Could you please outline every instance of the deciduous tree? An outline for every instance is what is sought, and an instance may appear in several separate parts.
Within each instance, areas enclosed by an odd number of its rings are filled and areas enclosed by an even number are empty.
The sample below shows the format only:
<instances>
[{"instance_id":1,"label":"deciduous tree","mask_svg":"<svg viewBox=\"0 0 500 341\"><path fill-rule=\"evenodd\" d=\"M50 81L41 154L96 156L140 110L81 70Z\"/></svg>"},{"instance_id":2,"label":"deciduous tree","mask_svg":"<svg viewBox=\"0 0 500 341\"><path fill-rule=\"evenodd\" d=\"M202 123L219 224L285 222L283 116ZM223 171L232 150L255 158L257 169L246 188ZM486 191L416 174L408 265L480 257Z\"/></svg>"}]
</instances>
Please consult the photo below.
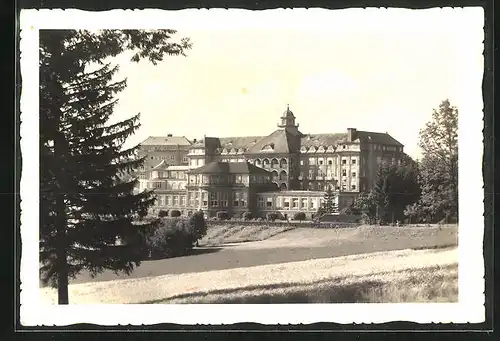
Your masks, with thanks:
<instances>
[{"instance_id":1,"label":"deciduous tree","mask_svg":"<svg viewBox=\"0 0 500 341\"><path fill-rule=\"evenodd\" d=\"M422 150L422 160L420 165L422 194L418 210L422 220L437 222L444 220L450 221L458 218L458 109L450 104L447 99L440 104L438 109L434 109L432 115L432 120L428 122L420 132L420 140L419 145Z\"/></svg>"}]
</instances>

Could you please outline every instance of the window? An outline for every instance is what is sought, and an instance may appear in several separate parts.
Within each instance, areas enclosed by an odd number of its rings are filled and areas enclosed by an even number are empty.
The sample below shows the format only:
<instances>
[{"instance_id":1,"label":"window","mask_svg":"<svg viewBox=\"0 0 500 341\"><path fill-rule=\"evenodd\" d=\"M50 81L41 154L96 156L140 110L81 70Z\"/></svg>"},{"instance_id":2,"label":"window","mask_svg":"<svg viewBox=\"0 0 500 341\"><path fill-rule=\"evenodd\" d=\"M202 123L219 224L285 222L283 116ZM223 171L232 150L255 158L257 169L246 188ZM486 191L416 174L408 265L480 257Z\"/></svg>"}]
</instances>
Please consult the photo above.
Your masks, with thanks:
<instances>
[{"instance_id":1,"label":"window","mask_svg":"<svg viewBox=\"0 0 500 341\"><path fill-rule=\"evenodd\" d=\"M324 161L325 160L320 159L319 161L319 165L323 165Z\"/></svg>"},{"instance_id":2,"label":"window","mask_svg":"<svg viewBox=\"0 0 500 341\"><path fill-rule=\"evenodd\" d=\"M346 163L347 160L346 159L342 159L342 164L346 164L347 162Z\"/></svg>"},{"instance_id":3,"label":"window","mask_svg":"<svg viewBox=\"0 0 500 341\"><path fill-rule=\"evenodd\" d=\"M356 185L351 185L351 189L354 190L356 190Z\"/></svg>"},{"instance_id":4,"label":"window","mask_svg":"<svg viewBox=\"0 0 500 341\"><path fill-rule=\"evenodd\" d=\"M181 197L180 195L180 204L181 206L185 206L186 204L186 198L183 194Z\"/></svg>"},{"instance_id":5,"label":"window","mask_svg":"<svg viewBox=\"0 0 500 341\"><path fill-rule=\"evenodd\" d=\"M294 209L298 209L299 205L299 199L297 198L293 198L292 201L292 206Z\"/></svg>"},{"instance_id":6,"label":"window","mask_svg":"<svg viewBox=\"0 0 500 341\"><path fill-rule=\"evenodd\" d=\"M346 145L342 145L342 148L345 149L346 149Z\"/></svg>"},{"instance_id":7,"label":"window","mask_svg":"<svg viewBox=\"0 0 500 341\"><path fill-rule=\"evenodd\" d=\"M289 209L290 207L290 200L289 198L285 198L284 201L284 208Z\"/></svg>"},{"instance_id":8,"label":"window","mask_svg":"<svg viewBox=\"0 0 500 341\"><path fill-rule=\"evenodd\" d=\"M228 194L227 192L223 192L222 194L222 198L221 205L223 207L227 207L228 205Z\"/></svg>"},{"instance_id":9,"label":"window","mask_svg":"<svg viewBox=\"0 0 500 341\"><path fill-rule=\"evenodd\" d=\"M309 165L315 165L316 163L316 159L314 158L309 158Z\"/></svg>"},{"instance_id":10,"label":"window","mask_svg":"<svg viewBox=\"0 0 500 341\"><path fill-rule=\"evenodd\" d=\"M267 198L267 202L266 204L267 208L272 208L273 205L272 204L273 199L271 198Z\"/></svg>"},{"instance_id":11,"label":"window","mask_svg":"<svg viewBox=\"0 0 500 341\"><path fill-rule=\"evenodd\" d=\"M332 165L333 163L333 161L332 160L328 160L328 165Z\"/></svg>"},{"instance_id":12,"label":"window","mask_svg":"<svg viewBox=\"0 0 500 341\"><path fill-rule=\"evenodd\" d=\"M155 182L155 187L156 189L160 189L161 187L161 183L159 182Z\"/></svg>"},{"instance_id":13,"label":"window","mask_svg":"<svg viewBox=\"0 0 500 341\"><path fill-rule=\"evenodd\" d=\"M211 192L210 195L210 206L213 207L217 207L218 205L218 193L214 192Z\"/></svg>"},{"instance_id":14,"label":"window","mask_svg":"<svg viewBox=\"0 0 500 341\"><path fill-rule=\"evenodd\" d=\"M342 176L347 176L346 171L347 170L343 170L342 172Z\"/></svg>"},{"instance_id":15,"label":"window","mask_svg":"<svg viewBox=\"0 0 500 341\"><path fill-rule=\"evenodd\" d=\"M237 175L236 178L236 183L240 184L241 182L242 184L242 176L241 175Z\"/></svg>"},{"instance_id":16,"label":"window","mask_svg":"<svg viewBox=\"0 0 500 341\"><path fill-rule=\"evenodd\" d=\"M188 192L188 194L189 206L194 207L195 205L194 197L194 193L192 192Z\"/></svg>"},{"instance_id":17,"label":"window","mask_svg":"<svg viewBox=\"0 0 500 341\"><path fill-rule=\"evenodd\" d=\"M258 197L257 202L257 206L260 208L264 207L264 198L260 197Z\"/></svg>"},{"instance_id":18,"label":"window","mask_svg":"<svg viewBox=\"0 0 500 341\"><path fill-rule=\"evenodd\" d=\"M306 209L307 207L307 199L302 199L301 206L301 208Z\"/></svg>"},{"instance_id":19,"label":"window","mask_svg":"<svg viewBox=\"0 0 500 341\"><path fill-rule=\"evenodd\" d=\"M311 170L310 168L309 173L309 178L313 178L314 176L314 170Z\"/></svg>"},{"instance_id":20,"label":"window","mask_svg":"<svg viewBox=\"0 0 500 341\"><path fill-rule=\"evenodd\" d=\"M207 206L208 204L208 192L203 192L202 195L203 206Z\"/></svg>"},{"instance_id":21,"label":"window","mask_svg":"<svg viewBox=\"0 0 500 341\"><path fill-rule=\"evenodd\" d=\"M166 197L167 201L167 205L169 206L172 205L172 196L168 196Z\"/></svg>"},{"instance_id":22,"label":"window","mask_svg":"<svg viewBox=\"0 0 500 341\"><path fill-rule=\"evenodd\" d=\"M242 207L246 207L247 205L247 193L245 192L243 192L241 196L240 205Z\"/></svg>"},{"instance_id":23,"label":"window","mask_svg":"<svg viewBox=\"0 0 500 341\"><path fill-rule=\"evenodd\" d=\"M300 165L304 165L304 160L300 160Z\"/></svg>"},{"instance_id":24,"label":"window","mask_svg":"<svg viewBox=\"0 0 500 341\"><path fill-rule=\"evenodd\" d=\"M173 199L173 204L174 206L178 206L179 202L179 198L178 196L174 196Z\"/></svg>"},{"instance_id":25,"label":"window","mask_svg":"<svg viewBox=\"0 0 500 341\"><path fill-rule=\"evenodd\" d=\"M195 206L199 206L200 200L200 194L199 192L195 192Z\"/></svg>"},{"instance_id":26,"label":"window","mask_svg":"<svg viewBox=\"0 0 500 341\"><path fill-rule=\"evenodd\" d=\"M159 196L159 203L162 207L163 206L165 205L166 197L162 195L163 196Z\"/></svg>"},{"instance_id":27,"label":"window","mask_svg":"<svg viewBox=\"0 0 500 341\"><path fill-rule=\"evenodd\" d=\"M302 178L304 177L304 172L300 172L299 176Z\"/></svg>"},{"instance_id":28,"label":"window","mask_svg":"<svg viewBox=\"0 0 500 341\"><path fill-rule=\"evenodd\" d=\"M240 197L240 193L238 192L233 192L233 206L237 207L238 205L239 207Z\"/></svg>"},{"instance_id":29,"label":"window","mask_svg":"<svg viewBox=\"0 0 500 341\"><path fill-rule=\"evenodd\" d=\"M356 177L356 172L352 172L352 177Z\"/></svg>"},{"instance_id":30,"label":"window","mask_svg":"<svg viewBox=\"0 0 500 341\"><path fill-rule=\"evenodd\" d=\"M356 159L352 159L351 162L352 164L356 164Z\"/></svg>"}]
</instances>

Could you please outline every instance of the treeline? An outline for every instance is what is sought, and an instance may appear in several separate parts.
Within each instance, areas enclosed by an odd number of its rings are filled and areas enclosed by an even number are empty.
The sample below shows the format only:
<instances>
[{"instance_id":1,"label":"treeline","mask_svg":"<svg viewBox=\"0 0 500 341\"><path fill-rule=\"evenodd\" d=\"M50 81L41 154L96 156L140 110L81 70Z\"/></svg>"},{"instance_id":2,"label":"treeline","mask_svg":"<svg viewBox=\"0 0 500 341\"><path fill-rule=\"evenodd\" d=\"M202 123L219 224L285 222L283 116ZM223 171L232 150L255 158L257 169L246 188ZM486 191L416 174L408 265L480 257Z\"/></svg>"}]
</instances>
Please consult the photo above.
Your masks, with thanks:
<instances>
[{"instance_id":1,"label":"treeline","mask_svg":"<svg viewBox=\"0 0 500 341\"><path fill-rule=\"evenodd\" d=\"M458 110L446 100L440 104L438 109L433 110L432 118L420 132L420 138L419 145L422 151L422 157L420 161L412 160L408 155L397 164L383 163L379 165L376 184L370 192L361 194L348 210L354 214L361 214L366 223L377 223L381 224L401 222L414 223L458 223Z\"/></svg>"}]
</instances>

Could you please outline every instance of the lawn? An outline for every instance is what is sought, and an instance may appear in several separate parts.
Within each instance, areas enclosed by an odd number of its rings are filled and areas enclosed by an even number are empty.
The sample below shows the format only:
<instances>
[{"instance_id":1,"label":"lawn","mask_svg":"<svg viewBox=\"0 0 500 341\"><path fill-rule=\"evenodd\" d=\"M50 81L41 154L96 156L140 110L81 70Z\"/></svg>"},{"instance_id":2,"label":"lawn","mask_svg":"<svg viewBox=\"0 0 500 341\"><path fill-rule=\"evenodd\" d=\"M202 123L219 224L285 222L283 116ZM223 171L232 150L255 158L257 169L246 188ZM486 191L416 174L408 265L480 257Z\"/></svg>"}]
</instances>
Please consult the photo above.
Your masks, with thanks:
<instances>
[{"instance_id":1,"label":"lawn","mask_svg":"<svg viewBox=\"0 0 500 341\"><path fill-rule=\"evenodd\" d=\"M207 231L207 235L202 239L200 241L200 245L207 246L215 246L224 244L245 242L254 241L261 241L282 233L288 231L295 229L296 227L285 224L275 225L261 224L263 223L252 225L243 225L235 223L235 224L214 225L209 227Z\"/></svg>"},{"instance_id":2,"label":"lawn","mask_svg":"<svg viewBox=\"0 0 500 341\"><path fill-rule=\"evenodd\" d=\"M457 300L458 285L457 278L458 251L455 247L446 249L391 251L312 260L201 272L77 284L70 285L70 304L99 303L287 303L308 302L312 303L409 302L453 302ZM43 288L41 292L42 301L51 304L56 303L56 290Z\"/></svg>"}]
</instances>

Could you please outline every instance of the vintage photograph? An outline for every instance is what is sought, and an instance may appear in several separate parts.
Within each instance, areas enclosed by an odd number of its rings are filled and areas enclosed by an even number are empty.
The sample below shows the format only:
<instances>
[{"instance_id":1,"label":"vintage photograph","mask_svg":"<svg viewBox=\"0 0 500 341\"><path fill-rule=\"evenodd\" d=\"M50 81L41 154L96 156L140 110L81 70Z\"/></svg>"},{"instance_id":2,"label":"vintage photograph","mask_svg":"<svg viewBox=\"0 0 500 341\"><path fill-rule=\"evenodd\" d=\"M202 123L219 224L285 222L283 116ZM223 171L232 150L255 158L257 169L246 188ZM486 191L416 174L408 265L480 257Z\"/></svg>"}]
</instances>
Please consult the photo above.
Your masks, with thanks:
<instances>
[{"instance_id":1,"label":"vintage photograph","mask_svg":"<svg viewBox=\"0 0 500 341\"><path fill-rule=\"evenodd\" d=\"M38 183L38 231L31 229L34 258L37 304L45 306L114 305L163 305L208 304L221 306L308 304L456 304L467 301L463 285L459 248L470 247L471 259L481 259L481 244L465 246L464 220L482 223L482 212L462 205L463 180L481 194L481 159L472 148L482 148L483 15L480 8L421 10L390 9L233 11L199 10L127 14L129 18L137 18L136 26L122 14L122 27L116 23L117 13L107 23L87 12L73 13L74 23L58 28L49 13L31 25L37 69L34 90L32 142L38 159L28 171ZM464 136L470 145L461 149ZM475 240L481 240L482 224Z\"/></svg>"}]
</instances>

